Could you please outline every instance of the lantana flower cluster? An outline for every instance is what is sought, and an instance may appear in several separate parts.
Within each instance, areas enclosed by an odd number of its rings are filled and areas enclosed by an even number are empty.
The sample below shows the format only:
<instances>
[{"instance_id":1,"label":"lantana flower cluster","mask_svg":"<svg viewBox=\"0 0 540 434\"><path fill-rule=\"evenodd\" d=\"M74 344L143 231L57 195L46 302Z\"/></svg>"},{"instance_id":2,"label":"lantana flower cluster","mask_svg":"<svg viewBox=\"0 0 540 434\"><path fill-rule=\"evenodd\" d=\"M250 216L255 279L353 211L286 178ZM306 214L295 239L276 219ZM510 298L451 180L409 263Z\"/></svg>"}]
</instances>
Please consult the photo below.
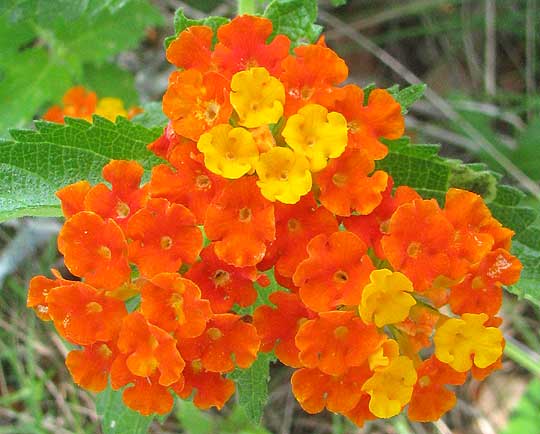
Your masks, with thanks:
<instances>
[{"instance_id":1,"label":"lantana flower cluster","mask_svg":"<svg viewBox=\"0 0 540 434\"><path fill-rule=\"evenodd\" d=\"M113 97L104 97L98 98L97 94L79 85L71 88L64 94L61 105L53 105L43 114L43 119L52 122L64 124L64 117L79 118L91 122L94 114L98 115L113 121L119 116L123 116L130 119L143 111L140 107L134 106L126 110L124 103L121 99Z\"/></svg>"},{"instance_id":2,"label":"lantana flower cluster","mask_svg":"<svg viewBox=\"0 0 540 434\"><path fill-rule=\"evenodd\" d=\"M70 272L82 280L69 282L56 272L53 280L40 275L31 280L28 303L43 320L51 320L63 338L81 347L68 353L66 363L76 383L92 391L104 390L109 380L114 389L122 388L126 405L144 414L169 412L175 395L192 398L198 408L222 407L236 389L227 373L251 367L259 352L273 352L283 364L294 368L292 392L304 410L314 414L326 409L344 415L360 426L368 419L394 417L406 407L411 421L434 421L454 406L457 398L449 386L462 385L469 374L480 380L499 367L504 344L498 314L502 299L502 286L517 282L522 264L509 253L512 231L502 226L492 215L480 196L462 189L449 189L443 207L406 186L394 187L391 176L374 165L389 153L382 139L395 140L405 133L400 104L384 89L373 89L367 96L356 84L343 85L348 73L346 63L321 41L292 49L285 35L272 36L272 23L265 18L243 15L214 31L208 26L192 26L180 33L167 49L167 59L179 68L171 75L162 108L170 120L162 136L148 147L167 162L154 166L149 183L141 185L143 167L132 161L112 161L103 168L104 183L92 185L83 180L58 191L66 221L58 237L58 247ZM238 309L252 306L271 275L281 287L270 295L271 305L259 305L252 315L238 315Z\"/></svg>"}]
</instances>

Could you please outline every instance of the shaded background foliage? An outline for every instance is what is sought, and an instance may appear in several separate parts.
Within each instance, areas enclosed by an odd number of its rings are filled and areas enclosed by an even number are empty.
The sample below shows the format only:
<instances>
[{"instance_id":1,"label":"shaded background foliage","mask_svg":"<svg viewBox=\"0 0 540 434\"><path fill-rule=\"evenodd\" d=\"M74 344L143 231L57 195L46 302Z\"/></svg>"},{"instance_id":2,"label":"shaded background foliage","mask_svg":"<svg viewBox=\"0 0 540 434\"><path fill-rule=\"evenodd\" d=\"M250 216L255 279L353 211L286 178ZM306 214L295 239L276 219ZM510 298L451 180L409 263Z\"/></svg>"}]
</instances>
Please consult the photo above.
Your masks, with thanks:
<instances>
[{"instance_id":1,"label":"shaded background foliage","mask_svg":"<svg viewBox=\"0 0 540 434\"><path fill-rule=\"evenodd\" d=\"M484 162L487 166L476 165L477 173L489 173L488 168L504 173L504 181L527 191L525 202L540 212L540 162L540 43L536 25L540 20L540 5L537 0L382 0L320 1L318 25L325 26L327 43L345 58L350 69L350 81L366 86L375 82L380 88L423 81L429 86L424 98L412 106L407 115L407 133L415 143L442 143L442 155L470 162ZM148 112L137 120L150 128L162 122L158 104L173 68L164 58L163 40L173 33L174 11L181 6L188 17L198 19L210 15L234 16L237 3L217 0L2 0L0 10L0 137L6 137L8 128L29 126L32 118L41 116L48 106L59 101L67 88L80 83L105 96L118 96L127 104L142 104ZM92 395L74 386L62 362L68 348L48 324L42 324L25 306L27 282L32 275L47 273L51 264L66 273L55 246L58 220L25 218L0 224L0 433L93 433L101 431L103 409L108 409L103 425L107 432L122 433L134 432L118 417L116 396L102 394L96 403ZM172 414L162 420L139 419L140 432L205 434L216 433L419 433L513 434L538 431L540 398L538 379L540 372L540 310L536 305L507 294L503 309L505 335L512 345L503 369L481 384L471 380L459 392L458 405L442 420L433 424L411 424L399 417L387 422L377 421L360 430L328 412L308 417L296 404L289 388L290 370L276 364L272 365L268 402L265 408L261 426L257 426L237 403L231 403L223 413L197 411L189 402L178 402ZM537 221L531 221L524 242L540 239ZM38 132L46 145L56 133L44 124ZM137 140L130 141L130 125L119 134L137 154ZM466 182L457 162L452 182ZM488 191L494 185L477 177L472 180ZM0 142L3 155L13 144ZM105 147L101 153L104 159L111 158ZM112 137L118 131L106 125ZM85 161L75 161L83 171ZM318 26L309 28L316 35Z\"/></svg>"}]
</instances>

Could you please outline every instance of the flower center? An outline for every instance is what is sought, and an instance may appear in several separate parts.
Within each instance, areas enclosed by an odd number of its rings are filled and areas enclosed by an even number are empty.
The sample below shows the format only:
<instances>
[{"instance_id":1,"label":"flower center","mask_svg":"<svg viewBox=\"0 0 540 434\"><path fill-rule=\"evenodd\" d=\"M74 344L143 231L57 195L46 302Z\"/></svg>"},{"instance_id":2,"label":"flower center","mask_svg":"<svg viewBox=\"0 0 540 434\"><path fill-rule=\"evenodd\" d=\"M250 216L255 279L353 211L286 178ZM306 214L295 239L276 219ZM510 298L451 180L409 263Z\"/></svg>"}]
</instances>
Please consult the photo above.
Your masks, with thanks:
<instances>
[{"instance_id":1,"label":"flower center","mask_svg":"<svg viewBox=\"0 0 540 434\"><path fill-rule=\"evenodd\" d=\"M211 182L210 178L206 175L198 175L195 180L195 184L197 189L201 190L205 190L211 187Z\"/></svg>"},{"instance_id":2,"label":"flower center","mask_svg":"<svg viewBox=\"0 0 540 434\"><path fill-rule=\"evenodd\" d=\"M128 205L124 202L123 201L119 201L116 206L115 211L116 209L117 217L120 218L126 218L129 214L130 213L130 209Z\"/></svg>"},{"instance_id":3,"label":"flower center","mask_svg":"<svg viewBox=\"0 0 540 434\"><path fill-rule=\"evenodd\" d=\"M112 254L110 249L106 246L100 246L98 249L98 255L106 259L111 259Z\"/></svg>"},{"instance_id":4,"label":"flower center","mask_svg":"<svg viewBox=\"0 0 540 434\"><path fill-rule=\"evenodd\" d=\"M336 186L341 188L342 187L347 183L347 177L345 174L341 173L335 173L332 177L332 181Z\"/></svg>"},{"instance_id":5,"label":"flower center","mask_svg":"<svg viewBox=\"0 0 540 434\"><path fill-rule=\"evenodd\" d=\"M247 222L251 221L252 215L251 209L246 207L245 207L239 210L239 221L242 222Z\"/></svg>"},{"instance_id":6,"label":"flower center","mask_svg":"<svg viewBox=\"0 0 540 434\"><path fill-rule=\"evenodd\" d=\"M167 250L171 248L173 244L173 241L171 237L167 236L163 236L160 241L161 248L165 250Z\"/></svg>"},{"instance_id":7,"label":"flower center","mask_svg":"<svg viewBox=\"0 0 540 434\"><path fill-rule=\"evenodd\" d=\"M344 271L343 270L339 270L334 273L333 280L337 283L343 283L347 282L349 278L348 274Z\"/></svg>"},{"instance_id":8,"label":"flower center","mask_svg":"<svg viewBox=\"0 0 540 434\"><path fill-rule=\"evenodd\" d=\"M287 224L289 232L293 232L297 231L300 227L300 222L296 219L292 218L291 220L290 218Z\"/></svg>"},{"instance_id":9,"label":"flower center","mask_svg":"<svg viewBox=\"0 0 540 434\"><path fill-rule=\"evenodd\" d=\"M99 303L95 302L89 302L86 306L86 312L89 313L99 313L103 311L103 308Z\"/></svg>"},{"instance_id":10,"label":"flower center","mask_svg":"<svg viewBox=\"0 0 540 434\"><path fill-rule=\"evenodd\" d=\"M407 249L407 253L409 257L416 258L420 252L421 250L421 246L419 242L414 242L410 243Z\"/></svg>"},{"instance_id":11,"label":"flower center","mask_svg":"<svg viewBox=\"0 0 540 434\"><path fill-rule=\"evenodd\" d=\"M217 270L213 276L213 280L216 286L221 286L229 282L230 278L230 274L226 271L222 270Z\"/></svg>"}]
</instances>

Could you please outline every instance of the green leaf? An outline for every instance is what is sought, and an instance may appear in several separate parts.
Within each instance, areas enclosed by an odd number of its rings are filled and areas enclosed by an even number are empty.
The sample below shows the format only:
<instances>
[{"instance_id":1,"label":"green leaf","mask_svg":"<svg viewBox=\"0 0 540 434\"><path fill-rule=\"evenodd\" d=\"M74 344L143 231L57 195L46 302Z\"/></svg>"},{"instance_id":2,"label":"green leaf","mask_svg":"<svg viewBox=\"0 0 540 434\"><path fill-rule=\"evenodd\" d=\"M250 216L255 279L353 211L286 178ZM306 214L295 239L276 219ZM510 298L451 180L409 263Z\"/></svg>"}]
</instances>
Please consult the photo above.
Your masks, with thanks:
<instances>
[{"instance_id":1,"label":"green leaf","mask_svg":"<svg viewBox=\"0 0 540 434\"><path fill-rule=\"evenodd\" d=\"M124 103L126 109L139 103L139 99L135 85L135 80L133 74L129 71L122 69L115 64L110 63L106 63L99 66L91 64L85 65L83 72L83 77L81 84L97 93L101 97L115 97L121 99Z\"/></svg>"},{"instance_id":2,"label":"green leaf","mask_svg":"<svg viewBox=\"0 0 540 434\"><path fill-rule=\"evenodd\" d=\"M105 390L97 395L96 402L96 407L97 413L103 417L102 424L102 428L103 434L146 434L155 417L151 416L143 416L137 412L126 407L122 400L122 390L115 391L109 386Z\"/></svg>"},{"instance_id":3,"label":"green leaf","mask_svg":"<svg viewBox=\"0 0 540 434\"><path fill-rule=\"evenodd\" d=\"M136 47L144 36L147 27L162 23L162 18L157 9L147 0L60 0L9 0L0 11L0 98L0 137L5 137L9 127L14 128L25 126L35 114L47 104L58 102L69 87L88 80L85 70L89 64L95 68L121 51ZM125 95L128 84L124 75L117 88ZM112 79L121 79L118 73Z\"/></svg>"},{"instance_id":4,"label":"green leaf","mask_svg":"<svg viewBox=\"0 0 540 434\"><path fill-rule=\"evenodd\" d=\"M520 281L507 290L540 305L540 229L535 227L538 213L530 207L523 205L525 194L515 188L497 184L501 176L489 170L482 164L464 164L460 161L441 158L438 154L439 147L435 145L411 145L407 137L393 141L386 141L389 148L388 156L377 163L377 168L385 170L392 175L396 186L407 185L416 189L424 198L435 198L443 205L447 190L452 187L461 188L478 193L483 197L495 217L504 225L516 231L511 252L522 261L524 267Z\"/></svg>"},{"instance_id":5,"label":"green leaf","mask_svg":"<svg viewBox=\"0 0 540 434\"><path fill-rule=\"evenodd\" d=\"M151 102L142 105L143 112L134 117L132 120L134 123L142 125L148 128L162 128L166 126L168 122L168 118L164 114L162 110L162 106L161 102Z\"/></svg>"},{"instance_id":6,"label":"green leaf","mask_svg":"<svg viewBox=\"0 0 540 434\"><path fill-rule=\"evenodd\" d=\"M219 27L229 22L228 18L220 16L212 16L206 17L202 19L191 19L186 17L183 10L181 8L176 11L174 18L175 35L166 38L164 42L166 49L175 38L180 33L187 28L191 26L198 25L202 25L211 27L214 31L214 44L216 40L215 32L216 33Z\"/></svg>"},{"instance_id":7,"label":"green leaf","mask_svg":"<svg viewBox=\"0 0 540 434\"><path fill-rule=\"evenodd\" d=\"M235 381L237 389L238 398L238 402L248 418L255 423L259 423L262 416L264 407L268 399L269 364L276 359L273 353L260 353L257 359L249 369L237 369L231 373L229 377ZM255 283L255 287L258 293L258 297L256 301L253 305L246 308L239 308L234 310L241 315L252 315L254 311L258 306L265 305L271 305L269 298L270 294L279 290L283 290L275 280L272 270L266 272L271 284L264 288Z\"/></svg>"},{"instance_id":8,"label":"green leaf","mask_svg":"<svg viewBox=\"0 0 540 434\"><path fill-rule=\"evenodd\" d=\"M51 61L45 49L37 47L22 51L19 55L13 57L10 65L0 65L1 74L0 87L0 130L0 137L7 135L7 127L22 127L33 116L38 108L47 101L60 99L61 95L69 88L72 82L70 74L62 64Z\"/></svg>"},{"instance_id":9,"label":"green leaf","mask_svg":"<svg viewBox=\"0 0 540 434\"><path fill-rule=\"evenodd\" d=\"M513 162L525 172L531 178L536 181L540 181L540 172L538 164L538 151L540 147L540 116L536 116L535 118L531 119L524 131L518 136L518 146L509 156Z\"/></svg>"},{"instance_id":10,"label":"green leaf","mask_svg":"<svg viewBox=\"0 0 540 434\"><path fill-rule=\"evenodd\" d=\"M77 65L83 62L101 63L108 59L112 54L136 47L145 35L145 30L150 26L163 24L163 18L155 7L146 0L130 0L120 9L113 13L107 8L103 9L97 14L93 16L84 15L74 21L61 21L53 29L53 39L51 44L59 54L66 58L68 63Z\"/></svg>"},{"instance_id":11,"label":"green leaf","mask_svg":"<svg viewBox=\"0 0 540 434\"><path fill-rule=\"evenodd\" d=\"M263 15L273 21L273 36L280 34L285 34L290 38L293 46L316 42L322 30L320 25L315 24L318 14L317 0L273 0L268 5Z\"/></svg>"},{"instance_id":12,"label":"green leaf","mask_svg":"<svg viewBox=\"0 0 540 434\"><path fill-rule=\"evenodd\" d=\"M251 367L247 369L237 369L231 373L229 377L234 380L236 384L239 404L251 421L255 423L259 423L262 417L264 407L268 399L268 382L270 378L270 364L274 356L270 353L260 353L258 357Z\"/></svg>"},{"instance_id":13,"label":"green leaf","mask_svg":"<svg viewBox=\"0 0 540 434\"><path fill-rule=\"evenodd\" d=\"M501 434L515 434L532 433L537 432L538 428L540 425L540 415L538 411L540 407L540 379L535 378L529 384L524 395L520 399L516 407L512 412L509 419L508 424Z\"/></svg>"},{"instance_id":14,"label":"green leaf","mask_svg":"<svg viewBox=\"0 0 540 434\"><path fill-rule=\"evenodd\" d=\"M210 415L200 410L190 401L177 398L174 412L182 427L186 434L213 434L215 431L215 424Z\"/></svg>"},{"instance_id":15,"label":"green leaf","mask_svg":"<svg viewBox=\"0 0 540 434\"><path fill-rule=\"evenodd\" d=\"M402 108L402 113L405 114L408 112L408 108L417 101L422 98L427 86L424 84L414 84L416 85L411 85L399 91L399 86L395 85L387 89L401 106Z\"/></svg>"},{"instance_id":16,"label":"green leaf","mask_svg":"<svg viewBox=\"0 0 540 434\"><path fill-rule=\"evenodd\" d=\"M146 149L146 145L157 138L162 132L161 128L149 129L120 117L115 124L99 116L94 116L93 124L77 119L66 119L66 126L42 121L35 122L36 130L15 130L11 131L12 139L0 141L0 221L23 216L61 216L59 202L54 193L63 186L84 179L94 183L100 181L102 167L112 159L131 159L139 161L148 172L159 160Z\"/></svg>"},{"instance_id":17,"label":"green leaf","mask_svg":"<svg viewBox=\"0 0 540 434\"><path fill-rule=\"evenodd\" d=\"M330 1L332 5L332 6L337 7L345 5L347 2L347 0L332 0Z\"/></svg>"}]
</instances>

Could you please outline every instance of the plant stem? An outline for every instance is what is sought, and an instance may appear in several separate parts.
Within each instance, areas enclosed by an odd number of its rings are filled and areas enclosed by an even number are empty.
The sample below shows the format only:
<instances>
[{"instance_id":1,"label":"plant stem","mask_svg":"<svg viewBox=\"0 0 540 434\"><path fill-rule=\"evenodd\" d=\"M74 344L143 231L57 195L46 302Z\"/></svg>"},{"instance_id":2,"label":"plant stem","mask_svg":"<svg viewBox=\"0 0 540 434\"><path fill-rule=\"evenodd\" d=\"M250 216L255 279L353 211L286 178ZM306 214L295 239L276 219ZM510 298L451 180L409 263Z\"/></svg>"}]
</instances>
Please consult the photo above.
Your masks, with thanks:
<instances>
[{"instance_id":1,"label":"plant stem","mask_svg":"<svg viewBox=\"0 0 540 434\"><path fill-rule=\"evenodd\" d=\"M252 15L256 14L257 10L256 1L258 0L238 0L238 15L246 14L250 14Z\"/></svg>"},{"instance_id":2,"label":"plant stem","mask_svg":"<svg viewBox=\"0 0 540 434\"><path fill-rule=\"evenodd\" d=\"M505 355L524 368L536 376L540 377L540 356L536 353L529 349L519 342L508 336L506 336L506 343L504 351Z\"/></svg>"}]
</instances>

